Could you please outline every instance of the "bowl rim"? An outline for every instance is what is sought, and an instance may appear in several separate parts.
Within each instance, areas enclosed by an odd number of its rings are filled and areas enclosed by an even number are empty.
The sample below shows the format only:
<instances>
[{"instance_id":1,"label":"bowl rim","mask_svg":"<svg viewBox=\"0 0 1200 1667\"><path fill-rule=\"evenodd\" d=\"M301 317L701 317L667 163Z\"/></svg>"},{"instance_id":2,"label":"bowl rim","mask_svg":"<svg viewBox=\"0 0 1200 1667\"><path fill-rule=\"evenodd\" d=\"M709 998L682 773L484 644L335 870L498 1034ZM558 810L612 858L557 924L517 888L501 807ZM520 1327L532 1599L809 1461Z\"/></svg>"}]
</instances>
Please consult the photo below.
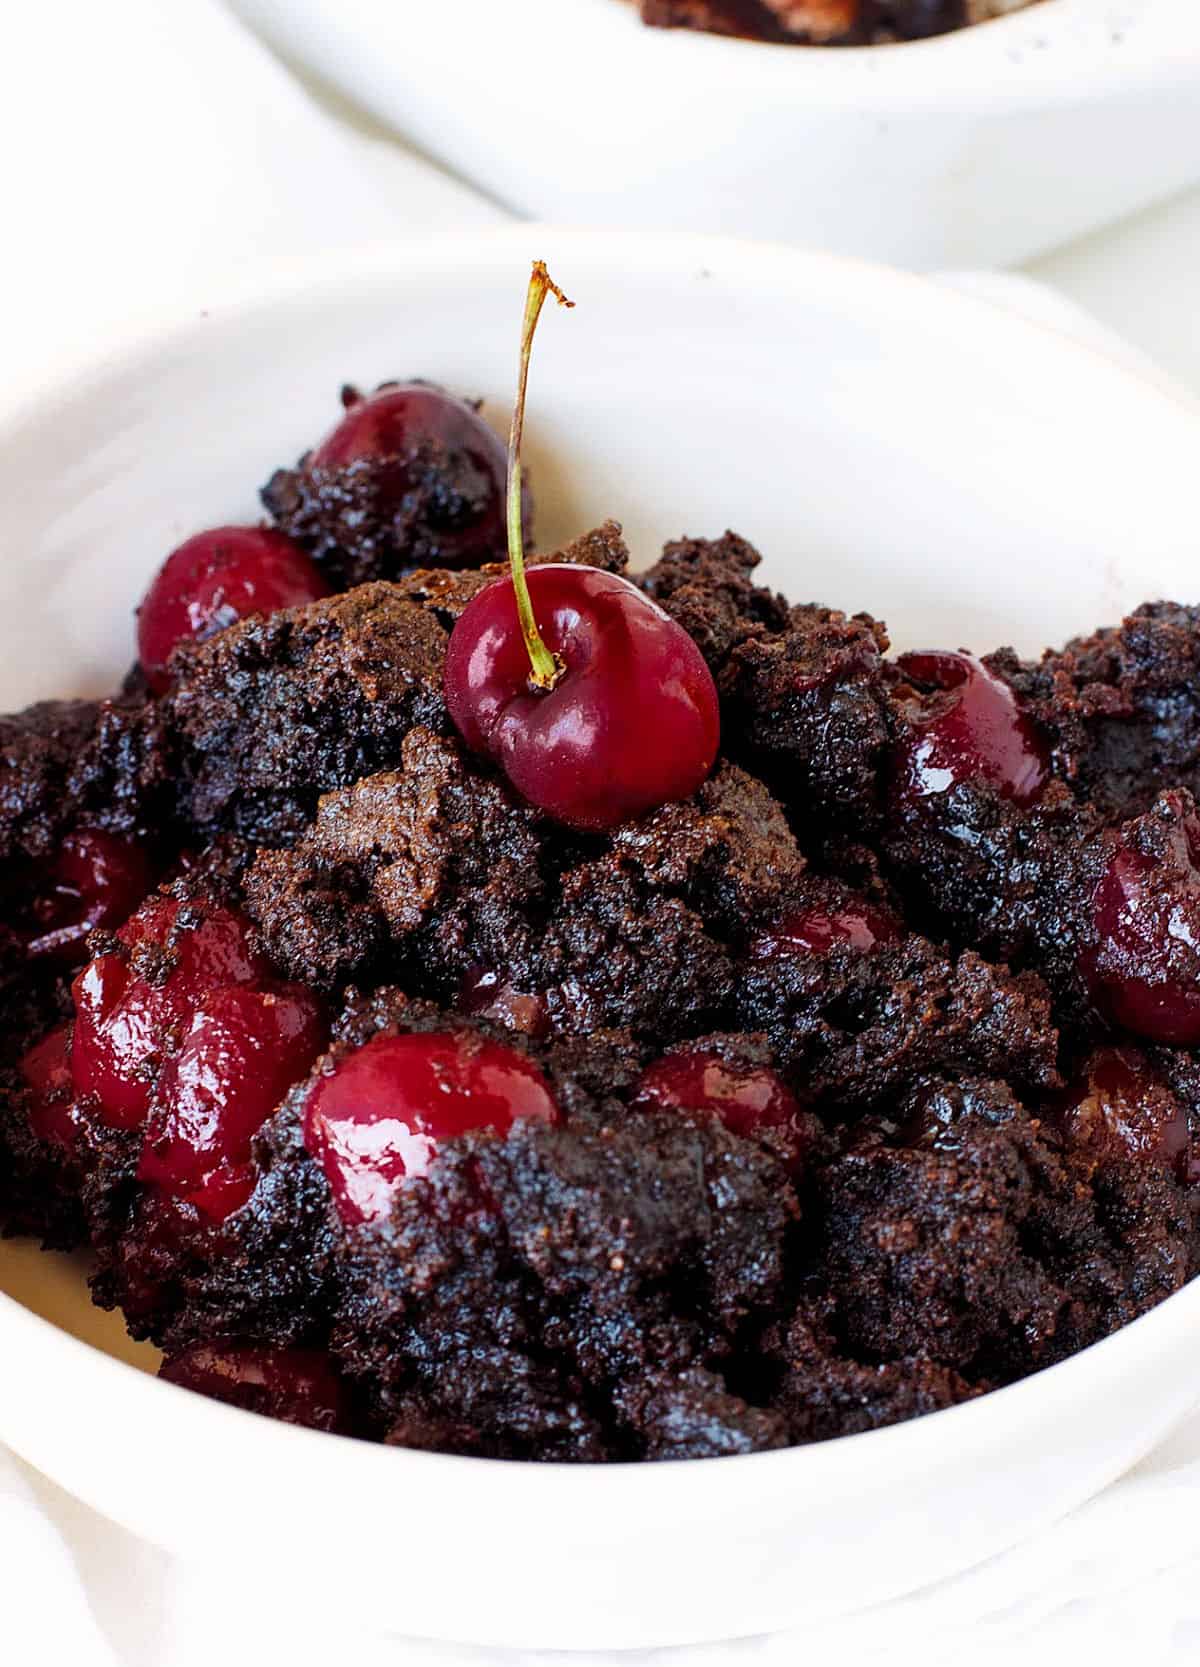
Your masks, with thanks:
<instances>
[{"instance_id":1,"label":"bowl rim","mask_svg":"<svg viewBox=\"0 0 1200 1667\"><path fill-rule=\"evenodd\" d=\"M256 264L206 298L165 301L83 356L66 351L50 368L0 392L0 447L12 431L70 401L87 398L105 380L201 341L206 331L251 318L265 308L350 300L356 287L400 282L415 271L460 274L472 283L486 282L489 261L521 269L534 250L549 251L569 287L572 251L594 272L627 282L631 244L637 244L637 269L673 283L708 276L708 263L721 264L722 276L777 293L821 295L847 313L867 311L883 325L936 313L938 332L965 341L985 328L1009 348L1058 359L1066 372L1150 404L1171 424L1192 423L1200 440L1200 400L1168 388L1052 325L1026 318L989 299L951 289L931 279L868 261L747 239L686 234L615 233L530 223L449 233L413 246L392 241L348 252ZM547 1498L568 1486L577 1506L580 1485L599 1495L615 1488L624 1502L629 1487L677 1496L704 1492L716 1461L726 1484L756 1499L769 1478L775 1492L824 1485L853 1474L856 1462L927 1471L952 1465L973 1449L1018 1437L1032 1415L1044 1422L1070 1416L1082 1390L1093 1395L1169 1350L1175 1331L1200 1326L1199 1277L1126 1326L1053 1366L940 1412L827 1441L707 1460L677 1459L588 1464L491 1459L399 1448L292 1426L216 1402L156 1378L63 1329L0 1290L0 1327L32 1343L34 1355L63 1349L77 1376L90 1377L165 1412L173 1397L181 1415L242 1451L264 1441L292 1443L297 1462L328 1472L384 1463L435 1467L446 1483L510 1490L518 1473Z\"/></svg>"},{"instance_id":2,"label":"bowl rim","mask_svg":"<svg viewBox=\"0 0 1200 1667\"><path fill-rule=\"evenodd\" d=\"M690 262L698 279L710 276L709 267L720 261L723 277L779 291L805 285L848 310L860 304L927 321L933 305L939 332L970 342L983 327L1006 334L1016 351L1034 341L1071 360L1077 373L1122 381L1163 406L1200 418L1200 396L1148 365L1145 371L1047 319L1030 317L996 298L940 281L938 273L925 273L871 259L761 238L680 230L661 232L533 219L440 232L419 242L390 237L320 254L287 255L252 261L235 275L176 286L159 301L139 308L138 314L102 323L103 340L85 349L74 340L0 387L0 438L138 360L200 341L205 332L268 306L283 306L334 293L348 286L400 280L414 268L461 272L454 258L512 258L517 272L548 244L555 263L577 251L595 270L677 276L681 259Z\"/></svg>"}]
</instances>

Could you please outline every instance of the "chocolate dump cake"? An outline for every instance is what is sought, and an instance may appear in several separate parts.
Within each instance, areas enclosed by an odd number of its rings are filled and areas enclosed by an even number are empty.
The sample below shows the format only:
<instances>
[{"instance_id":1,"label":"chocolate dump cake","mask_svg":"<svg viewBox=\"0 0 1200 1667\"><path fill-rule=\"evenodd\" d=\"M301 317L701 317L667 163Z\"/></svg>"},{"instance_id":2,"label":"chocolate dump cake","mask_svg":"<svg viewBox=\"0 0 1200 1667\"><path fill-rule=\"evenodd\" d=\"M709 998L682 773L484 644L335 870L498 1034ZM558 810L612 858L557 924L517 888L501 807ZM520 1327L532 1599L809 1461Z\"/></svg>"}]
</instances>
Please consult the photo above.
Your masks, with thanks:
<instances>
[{"instance_id":1,"label":"chocolate dump cake","mask_svg":"<svg viewBox=\"0 0 1200 1667\"><path fill-rule=\"evenodd\" d=\"M1037 0L639 0L643 21L654 26L689 29L779 43L837 46L858 46L919 39L942 34L999 17L1034 4Z\"/></svg>"},{"instance_id":2,"label":"chocolate dump cake","mask_svg":"<svg viewBox=\"0 0 1200 1667\"><path fill-rule=\"evenodd\" d=\"M1176 1292L1196 1272L1200 1081L1200 610L1158 602L1036 661L944 650L892 656L882 622L788 599L756 581L757 553L737 535L676 541L638 575L613 521L554 553L521 558L532 505L517 463L529 343L549 278L536 268L524 328L522 381L509 456L474 408L423 382L352 394L331 437L264 488L271 526L201 532L167 560L138 614L139 667L109 700L45 702L0 721L3 1012L0 1209L6 1229L93 1252L93 1295L166 1352L165 1378L279 1417L396 1444L487 1456L578 1461L723 1455L824 1439L949 1407L1066 1357Z\"/></svg>"}]
</instances>

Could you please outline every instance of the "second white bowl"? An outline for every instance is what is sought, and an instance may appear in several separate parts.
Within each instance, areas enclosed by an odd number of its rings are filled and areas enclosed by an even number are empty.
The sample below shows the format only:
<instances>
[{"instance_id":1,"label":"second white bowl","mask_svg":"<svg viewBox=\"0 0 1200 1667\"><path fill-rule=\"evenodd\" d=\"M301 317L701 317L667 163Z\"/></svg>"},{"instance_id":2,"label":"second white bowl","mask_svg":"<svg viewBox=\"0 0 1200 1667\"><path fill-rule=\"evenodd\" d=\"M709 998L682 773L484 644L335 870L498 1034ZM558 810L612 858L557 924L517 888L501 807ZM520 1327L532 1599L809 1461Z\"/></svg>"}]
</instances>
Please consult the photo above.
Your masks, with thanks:
<instances>
[{"instance_id":1,"label":"second white bowl","mask_svg":"<svg viewBox=\"0 0 1200 1667\"><path fill-rule=\"evenodd\" d=\"M1186 0L1044 0L1030 9L930 40L857 49L780 46L642 27L633 6L613 0L457 0L453 6L420 0L234 0L238 10L292 57L518 212L545 219L770 237L920 267L1010 264L1104 224L1200 179L1200 8Z\"/></svg>"}]
</instances>

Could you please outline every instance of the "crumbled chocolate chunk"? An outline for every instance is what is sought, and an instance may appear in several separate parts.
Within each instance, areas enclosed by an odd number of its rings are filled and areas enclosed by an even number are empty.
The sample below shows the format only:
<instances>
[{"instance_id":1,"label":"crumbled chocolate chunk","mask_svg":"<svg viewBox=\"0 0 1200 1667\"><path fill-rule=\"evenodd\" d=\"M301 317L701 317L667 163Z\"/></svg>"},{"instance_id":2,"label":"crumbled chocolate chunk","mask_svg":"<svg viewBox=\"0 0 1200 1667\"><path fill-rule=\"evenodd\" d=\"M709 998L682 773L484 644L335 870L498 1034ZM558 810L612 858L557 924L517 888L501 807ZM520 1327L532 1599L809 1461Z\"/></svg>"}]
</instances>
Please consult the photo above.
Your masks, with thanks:
<instances>
[{"instance_id":1,"label":"crumbled chocolate chunk","mask_svg":"<svg viewBox=\"0 0 1200 1667\"><path fill-rule=\"evenodd\" d=\"M383 584L372 584L345 595L266 617L249 616L205 643L179 648L173 660L177 684L163 703L164 725L178 770L181 813L189 824L206 833L231 832L269 844L285 843L301 832L320 794L397 763L405 734L419 723L437 729L447 725L440 685L446 633L432 613Z\"/></svg>"},{"instance_id":2,"label":"crumbled chocolate chunk","mask_svg":"<svg viewBox=\"0 0 1200 1667\"><path fill-rule=\"evenodd\" d=\"M153 709L136 696L103 701L46 701L0 719L0 856L42 859L55 852L63 833L79 825L97 826L115 833L143 833L156 824L167 779Z\"/></svg>"},{"instance_id":3,"label":"crumbled chocolate chunk","mask_svg":"<svg viewBox=\"0 0 1200 1667\"><path fill-rule=\"evenodd\" d=\"M261 851L247 879L247 899L269 953L290 976L327 990L380 966L394 969L433 954L441 964L432 977L447 966L461 977L469 966L502 954L543 890L534 814L515 802L504 787L466 762L459 744L418 726L402 740L398 769L374 775L322 798L314 824L291 850Z\"/></svg>"},{"instance_id":4,"label":"crumbled chocolate chunk","mask_svg":"<svg viewBox=\"0 0 1200 1667\"><path fill-rule=\"evenodd\" d=\"M1025 707L1055 739L1054 765L1076 796L1107 819L1118 820L1144 812L1162 788L1181 787L1200 792L1200 609L1163 602L1140 607L1117 627L1072 640L1060 652L1048 651L1039 662L1024 665L1008 650L989 657L988 664L1008 679Z\"/></svg>"}]
</instances>

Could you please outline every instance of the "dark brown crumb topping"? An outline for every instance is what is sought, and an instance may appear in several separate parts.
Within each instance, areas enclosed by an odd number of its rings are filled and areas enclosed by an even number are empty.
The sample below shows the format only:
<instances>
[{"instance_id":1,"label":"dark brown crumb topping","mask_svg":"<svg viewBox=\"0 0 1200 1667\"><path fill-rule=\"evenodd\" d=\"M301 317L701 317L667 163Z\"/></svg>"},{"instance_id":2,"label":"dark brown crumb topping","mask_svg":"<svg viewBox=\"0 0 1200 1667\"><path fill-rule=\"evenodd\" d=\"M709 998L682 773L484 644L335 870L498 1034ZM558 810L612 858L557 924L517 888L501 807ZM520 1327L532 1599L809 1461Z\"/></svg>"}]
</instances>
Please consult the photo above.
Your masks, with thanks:
<instances>
[{"instance_id":1,"label":"dark brown crumb topping","mask_svg":"<svg viewBox=\"0 0 1200 1667\"><path fill-rule=\"evenodd\" d=\"M488 1456L581 1460L706 1456L760 1450L874 1428L972 1398L1092 1343L1178 1289L1197 1270L1196 1177L1162 1158L1156 1129L1200 1130L1200 1064L1188 1047L1125 1048L1146 1088L1145 1139L1118 1139L1092 1108L1067 1112L1067 1085L1114 1039L1080 970L1095 949L1092 899L1116 844L1167 866L1199 781L1200 610L1157 604L1031 664L1002 649L987 661L1048 740L1053 781L1029 807L974 778L915 808L896 800L889 765L911 722L881 623L783 599L754 581L758 554L738 536L674 542L638 583L696 639L722 696L722 757L696 795L600 836L569 833L517 799L494 769L467 752L448 721L441 688L447 632L495 571L420 567L424 544L370 524L370 500L335 503L277 475L267 498L351 588L325 601L240 623L175 655L173 688L157 703L135 686L112 702L48 702L0 721L0 850L21 877L79 826L154 840L176 896L244 908L276 975L317 989L334 1017L330 1048L257 1135L251 1198L219 1225L137 1179L138 1138L108 1130L82 1105L72 1154L32 1133L21 1055L70 1013L69 967L30 969L10 899L0 926L0 1210L6 1229L94 1247L96 1298L173 1353L200 1341L327 1350L353 1391L355 1432L382 1441ZM452 1139L381 1222L346 1226L303 1136L310 1087L371 1038L431 1032L501 1040L539 1068L562 1118ZM671 1050L773 1072L797 1105L789 1140L735 1133L716 1117L662 1108L638 1093L643 1070ZM888 923L877 942L775 954L762 945L790 916L858 910ZM610 522L551 558L624 570L621 530ZM665 6L658 21L679 22L716 8Z\"/></svg>"}]
</instances>

